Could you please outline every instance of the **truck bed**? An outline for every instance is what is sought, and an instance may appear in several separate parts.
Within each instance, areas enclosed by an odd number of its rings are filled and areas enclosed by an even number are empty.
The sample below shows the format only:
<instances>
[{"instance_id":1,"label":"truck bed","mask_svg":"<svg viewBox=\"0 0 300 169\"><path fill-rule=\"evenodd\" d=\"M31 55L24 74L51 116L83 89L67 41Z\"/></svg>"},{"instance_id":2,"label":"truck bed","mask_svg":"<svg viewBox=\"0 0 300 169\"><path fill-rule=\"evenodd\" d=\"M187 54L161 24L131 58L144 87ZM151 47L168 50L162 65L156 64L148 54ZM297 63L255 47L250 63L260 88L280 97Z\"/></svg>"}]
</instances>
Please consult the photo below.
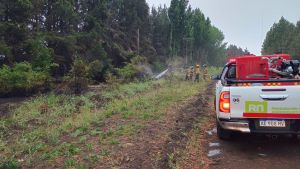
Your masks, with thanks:
<instances>
[{"instance_id":1,"label":"truck bed","mask_svg":"<svg viewBox=\"0 0 300 169\"><path fill-rule=\"evenodd\" d=\"M273 83L288 82L300 82L300 79L286 79L282 78L280 79L276 79L260 80L243 80L229 79L225 79L226 83L229 84L247 83L271 83L275 82Z\"/></svg>"}]
</instances>

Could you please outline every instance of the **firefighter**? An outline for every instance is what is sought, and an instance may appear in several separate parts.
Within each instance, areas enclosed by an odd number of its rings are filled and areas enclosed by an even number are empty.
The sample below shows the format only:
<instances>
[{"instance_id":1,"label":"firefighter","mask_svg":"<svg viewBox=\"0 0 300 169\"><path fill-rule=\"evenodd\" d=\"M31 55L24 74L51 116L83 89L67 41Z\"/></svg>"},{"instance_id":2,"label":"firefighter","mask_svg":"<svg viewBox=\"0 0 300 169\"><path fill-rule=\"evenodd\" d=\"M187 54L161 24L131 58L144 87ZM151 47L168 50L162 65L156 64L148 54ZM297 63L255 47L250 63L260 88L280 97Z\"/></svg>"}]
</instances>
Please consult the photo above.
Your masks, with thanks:
<instances>
[{"instance_id":1,"label":"firefighter","mask_svg":"<svg viewBox=\"0 0 300 169\"><path fill-rule=\"evenodd\" d=\"M185 80L188 81L189 80L189 76L190 70L188 67L186 70L186 75Z\"/></svg>"},{"instance_id":2,"label":"firefighter","mask_svg":"<svg viewBox=\"0 0 300 169\"><path fill-rule=\"evenodd\" d=\"M205 63L203 66L203 79L206 80L207 80L208 75L208 71L207 66Z\"/></svg>"},{"instance_id":3,"label":"firefighter","mask_svg":"<svg viewBox=\"0 0 300 169\"><path fill-rule=\"evenodd\" d=\"M195 74L195 82L199 82L200 80L200 76L201 70L200 69L200 65L198 65L200 64L196 65Z\"/></svg>"},{"instance_id":4,"label":"firefighter","mask_svg":"<svg viewBox=\"0 0 300 169\"><path fill-rule=\"evenodd\" d=\"M189 80L193 80L194 71L194 67L192 66L190 67L189 76Z\"/></svg>"}]
</instances>

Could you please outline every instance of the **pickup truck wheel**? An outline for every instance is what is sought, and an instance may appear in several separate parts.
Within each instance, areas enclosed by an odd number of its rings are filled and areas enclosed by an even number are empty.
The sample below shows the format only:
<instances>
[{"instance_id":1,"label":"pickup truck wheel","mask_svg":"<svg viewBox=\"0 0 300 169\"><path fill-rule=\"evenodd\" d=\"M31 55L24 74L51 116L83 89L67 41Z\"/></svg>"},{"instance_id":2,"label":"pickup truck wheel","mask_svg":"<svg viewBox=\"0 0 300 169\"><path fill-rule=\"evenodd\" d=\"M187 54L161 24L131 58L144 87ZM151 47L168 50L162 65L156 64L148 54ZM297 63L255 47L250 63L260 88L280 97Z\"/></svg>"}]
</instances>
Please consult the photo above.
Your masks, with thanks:
<instances>
[{"instance_id":1,"label":"pickup truck wheel","mask_svg":"<svg viewBox=\"0 0 300 169\"><path fill-rule=\"evenodd\" d=\"M217 124L217 134L218 138L219 138L223 140L230 140L231 138L232 132L228 130L222 128L220 124L219 123L218 121Z\"/></svg>"}]
</instances>

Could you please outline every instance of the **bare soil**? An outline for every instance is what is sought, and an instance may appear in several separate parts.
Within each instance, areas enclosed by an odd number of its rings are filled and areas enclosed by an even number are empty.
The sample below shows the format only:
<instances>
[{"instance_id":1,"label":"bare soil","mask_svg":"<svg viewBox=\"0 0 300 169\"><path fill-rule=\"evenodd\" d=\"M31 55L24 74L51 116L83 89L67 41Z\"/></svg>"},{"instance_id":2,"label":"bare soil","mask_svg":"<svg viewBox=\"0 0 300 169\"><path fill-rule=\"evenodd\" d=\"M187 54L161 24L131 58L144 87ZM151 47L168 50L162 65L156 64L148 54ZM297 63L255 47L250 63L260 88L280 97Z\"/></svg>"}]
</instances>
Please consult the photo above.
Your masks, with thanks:
<instances>
[{"instance_id":1,"label":"bare soil","mask_svg":"<svg viewBox=\"0 0 300 169\"><path fill-rule=\"evenodd\" d=\"M145 123L145 127L140 131L134 139L127 140L128 142L124 144L115 152L113 154L108 161L99 165L99 168L117 168L144 169L159 168L166 169L175 167L178 160L182 159L182 155L186 148L189 138L188 134L199 121L202 117L209 116L208 112L210 108L209 103L209 98L212 94L212 90L206 90L190 98L180 105L175 105L170 108L163 119L153 120ZM206 88L212 89L212 83Z\"/></svg>"}]
</instances>

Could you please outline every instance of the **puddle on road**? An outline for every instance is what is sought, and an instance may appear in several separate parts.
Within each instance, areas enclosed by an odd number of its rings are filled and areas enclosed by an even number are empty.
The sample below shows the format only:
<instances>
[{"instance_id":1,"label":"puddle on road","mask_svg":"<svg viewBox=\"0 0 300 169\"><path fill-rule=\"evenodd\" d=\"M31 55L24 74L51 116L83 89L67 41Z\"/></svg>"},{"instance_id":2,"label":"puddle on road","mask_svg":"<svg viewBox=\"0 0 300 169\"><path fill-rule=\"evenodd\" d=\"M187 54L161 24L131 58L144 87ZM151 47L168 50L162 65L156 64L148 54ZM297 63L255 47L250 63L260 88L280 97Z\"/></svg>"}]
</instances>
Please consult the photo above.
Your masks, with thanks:
<instances>
[{"instance_id":1,"label":"puddle on road","mask_svg":"<svg viewBox=\"0 0 300 169\"><path fill-rule=\"evenodd\" d=\"M210 150L208 153L208 157L213 157L221 154L221 150L217 149L213 149L215 150Z\"/></svg>"},{"instance_id":2,"label":"puddle on road","mask_svg":"<svg viewBox=\"0 0 300 169\"><path fill-rule=\"evenodd\" d=\"M218 142L214 143L210 142L209 145L209 147L219 147L220 145L220 143L216 143Z\"/></svg>"},{"instance_id":3,"label":"puddle on road","mask_svg":"<svg viewBox=\"0 0 300 169\"><path fill-rule=\"evenodd\" d=\"M221 150L219 149L211 149L213 150L209 150L207 156L209 157L213 157L217 156L221 154ZM212 129L205 132L210 136L211 136L217 133L217 128L215 127ZM209 148L218 147L220 147L220 143L216 142L209 142Z\"/></svg>"},{"instance_id":4,"label":"puddle on road","mask_svg":"<svg viewBox=\"0 0 300 169\"><path fill-rule=\"evenodd\" d=\"M268 154L259 153L258 155L262 157L266 157L267 155Z\"/></svg>"},{"instance_id":5,"label":"puddle on road","mask_svg":"<svg viewBox=\"0 0 300 169\"><path fill-rule=\"evenodd\" d=\"M208 131L205 132L209 135L214 135L212 134L217 133L217 128L213 128L212 130Z\"/></svg>"}]
</instances>

